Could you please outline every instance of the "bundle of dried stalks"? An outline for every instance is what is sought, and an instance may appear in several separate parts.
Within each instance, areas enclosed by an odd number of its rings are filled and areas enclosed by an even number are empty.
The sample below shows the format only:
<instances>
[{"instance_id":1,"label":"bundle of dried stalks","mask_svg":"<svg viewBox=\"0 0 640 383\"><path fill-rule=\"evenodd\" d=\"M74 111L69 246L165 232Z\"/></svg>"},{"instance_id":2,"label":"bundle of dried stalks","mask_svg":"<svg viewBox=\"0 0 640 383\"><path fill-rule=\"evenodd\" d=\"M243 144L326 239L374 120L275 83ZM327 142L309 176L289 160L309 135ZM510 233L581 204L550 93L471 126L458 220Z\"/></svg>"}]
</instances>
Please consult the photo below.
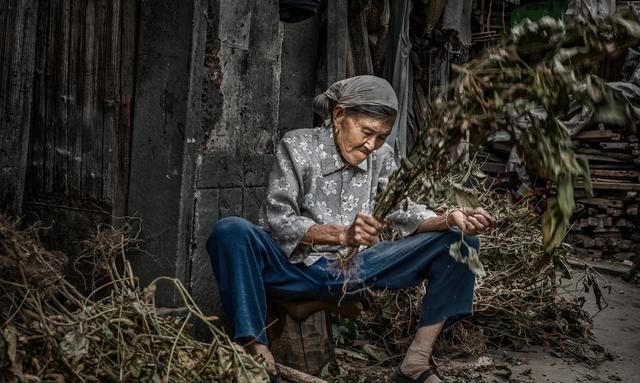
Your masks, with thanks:
<instances>
[{"instance_id":1,"label":"bundle of dried stalks","mask_svg":"<svg viewBox=\"0 0 640 383\"><path fill-rule=\"evenodd\" d=\"M609 356L605 350L596 343L591 332L592 324L590 315L583 309L584 297L561 288L556 277L566 277L569 270L564 259L570 249L564 245L556 248L551 254L556 261L540 268L539 261L544 251L543 234L540 227L540 218L524 200L514 205L506 196L489 190L476 163L471 162L461 171L456 171L441 182L450 189L464 186L468 194L474 195L479 205L493 212L499 223L495 229L481 236L481 257L487 273L484 278L478 278L474 302L474 316L451 328L442 339L439 350L449 355L457 353L472 354L484 351L491 346L510 346L516 348L532 345L543 345L553 347L560 355L590 363L599 363ZM404 352L412 340L420 311L421 299L428 285L413 289L394 292L389 291L374 300L372 307L363 317L361 325L377 340L384 344L390 353ZM599 306L603 303L596 276L588 271L582 282L595 293ZM443 193L435 198L440 209L445 210L456 203L455 197ZM553 264L565 266L559 274Z\"/></svg>"},{"instance_id":2,"label":"bundle of dried stalks","mask_svg":"<svg viewBox=\"0 0 640 383\"><path fill-rule=\"evenodd\" d=\"M17 224L0 215L0 319L2 323L0 341L0 380L10 382L77 382L174 382L197 381L224 382L268 382L265 369L233 343L203 315L179 281L167 278L159 278L142 291L138 288L129 265L123 257L127 247L137 243L135 236L131 239L131 228L125 225L121 229L101 227L95 238L84 243L85 248L84 257L92 257L97 269L109 274L110 282L87 296L81 294L62 277L63 255L44 250L37 237L38 227L19 230ZM154 299L155 286L159 283L169 283L175 286L188 310L186 318L179 319L160 316L155 310ZM209 344L200 342L188 335L189 322L201 319L211 331L212 340ZM94 299L97 293L104 290L110 291L103 299ZM121 263L120 269L116 265L116 260Z\"/></svg>"},{"instance_id":3,"label":"bundle of dried stalks","mask_svg":"<svg viewBox=\"0 0 640 383\"><path fill-rule=\"evenodd\" d=\"M453 166L448 154L469 134L481 143L490 134L501 130L509 133L527 165L557 186L556 196L549 198L542 223L544 238L544 251L548 254L560 244L569 226L569 220L574 208L573 187L578 178L583 178L587 189L590 189L588 166L575 155L569 133L562 123L576 106L591 109L599 121L633 124L632 109L624 98L606 86L602 80L591 74L595 63L608 55L624 50L640 42L640 25L632 14L626 14L599 20L578 19L568 24L548 17L536 22L528 21L513 28L508 36L499 44L464 66L456 68L458 75L443 98L436 100L412 150L392 177L386 189L376 197L375 217L381 221L407 197L431 200L443 190L441 181ZM357 251L353 250L339 257L343 269L348 270Z\"/></svg>"}]
</instances>

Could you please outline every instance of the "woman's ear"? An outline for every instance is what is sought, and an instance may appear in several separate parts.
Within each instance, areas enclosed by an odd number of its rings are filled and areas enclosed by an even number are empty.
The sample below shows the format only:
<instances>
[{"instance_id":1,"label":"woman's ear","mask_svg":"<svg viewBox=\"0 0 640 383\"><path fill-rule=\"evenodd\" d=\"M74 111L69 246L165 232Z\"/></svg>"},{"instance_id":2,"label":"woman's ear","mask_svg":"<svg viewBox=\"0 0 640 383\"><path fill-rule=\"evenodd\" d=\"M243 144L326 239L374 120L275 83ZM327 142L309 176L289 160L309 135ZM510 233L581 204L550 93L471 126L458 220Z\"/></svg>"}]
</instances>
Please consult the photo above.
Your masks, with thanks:
<instances>
[{"instance_id":1,"label":"woman's ear","mask_svg":"<svg viewBox=\"0 0 640 383\"><path fill-rule=\"evenodd\" d=\"M342 121L346 115L346 113L345 108L341 105L336 105L333 110L332 114L334 125L339 125Z\"/></svg>"}]
</instances>

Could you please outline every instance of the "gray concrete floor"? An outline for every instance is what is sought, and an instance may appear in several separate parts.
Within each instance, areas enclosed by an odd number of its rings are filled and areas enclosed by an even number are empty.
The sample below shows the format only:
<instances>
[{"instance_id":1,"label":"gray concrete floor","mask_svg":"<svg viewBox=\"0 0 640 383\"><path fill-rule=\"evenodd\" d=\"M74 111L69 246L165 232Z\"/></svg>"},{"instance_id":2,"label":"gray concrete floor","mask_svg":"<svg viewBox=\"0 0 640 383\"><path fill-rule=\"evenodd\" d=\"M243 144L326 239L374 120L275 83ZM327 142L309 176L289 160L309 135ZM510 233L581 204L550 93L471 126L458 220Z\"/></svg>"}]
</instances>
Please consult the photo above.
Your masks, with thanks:
<instances>
[{"instance_id":1,"label":"gray concrete floor","mask_svg":"<svg viewBox=\"0 0 640 383\"><path fill-rule=\"evenodd\" d=\"M612 293L604 295L610 306L599 312L593 295L587 294L585 308L594 315L594 334L601 345L614 355L614 360L608 361L594 368L582 363L569 362L551 355L549 351L540 346L523 352L516 352L508 350L500 350L484 356L490 358L497 364L506 364L511 371L511 376L508 380L495 375L495 369L490 369L477 375L477 379L465 380L465 382L514 382L559 383L582 382L617 382L640 383L640 285L625 282L617 277L607 277ZM465 365L472 368L477 362L477 358L450 362L460 368ZM575 283L583 274L577 271L574 281L564 284L567 289L575 289ZM519 363L512 363L515 358Z\"/></svg>"},{"instance_id":2,"label":"gray concrete floor","mask_svg":"<svg viewBox=\"0 0 640 383\"><path fill-rule=\"evenodd\" d=\"M597 367L591 368L583 364L571 364L557 358L552 357L543 350L536 350L522 356L529 359L529 367L532 371L531 377L537 382L601 382L616 381L632 383L640 383L640 285L628 283L616 277L610 277L611 293L605 297L610 305L602 311L598 312L593 295L587 295L586 309L590 312L596 314L594 318L594 331L597 341L616 357L613 361L608 361Z\"/></svg>"},{"instance_id":3,"label":"gray concrete floor","mask_svg":"<svg viewBox=\"0 0 640 383\"><path fill-rule=\"evenodd\" d=\"M586 294L585 308L594 315L594 334L601 345L614 355L614 359L595 367L589 366L583 363L570 362L553 356L550 350L540 347L536 347L518 352L506 349L498 350L488 354L447 361L439 367L439 371L452 383L535 383L612 382L640 383L640 285L626 282L617 277L606 277L611 288L611 293L604 296L610 305L602 311L598 312L593 294ZM339 377L332 382L359 383L390 382L392 367L373 366L354 360L340 361L341 365L351 371L347 377ZM567 291L576 290L576 284L584 274L577 270L573 280L563 284ZM479 362L491 361L489 367L478 367ZM511 376L504 374L506 368Z\"/></svg>"}]
</instances>

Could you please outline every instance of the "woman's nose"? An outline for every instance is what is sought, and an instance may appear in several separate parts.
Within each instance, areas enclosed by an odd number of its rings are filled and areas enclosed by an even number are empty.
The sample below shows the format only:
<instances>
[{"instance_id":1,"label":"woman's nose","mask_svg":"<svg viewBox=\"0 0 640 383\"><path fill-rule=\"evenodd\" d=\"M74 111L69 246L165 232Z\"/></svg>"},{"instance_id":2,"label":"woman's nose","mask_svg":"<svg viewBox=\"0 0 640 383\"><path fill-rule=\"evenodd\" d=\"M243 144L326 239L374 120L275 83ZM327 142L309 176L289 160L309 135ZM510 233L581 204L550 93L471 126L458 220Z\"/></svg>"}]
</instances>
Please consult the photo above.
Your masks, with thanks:
<instances>
[{"instance_id":1,"label":"woman's nose","mask_svg":"<svg viewBox=\"0 0 640 383\"><path fill-rule=\"evenodd\" d=\"M369 139L365 141L363 146L365 147L368 152L371 152L375 150L375 140L371 139Z\"/></svg>"}]
</instances>

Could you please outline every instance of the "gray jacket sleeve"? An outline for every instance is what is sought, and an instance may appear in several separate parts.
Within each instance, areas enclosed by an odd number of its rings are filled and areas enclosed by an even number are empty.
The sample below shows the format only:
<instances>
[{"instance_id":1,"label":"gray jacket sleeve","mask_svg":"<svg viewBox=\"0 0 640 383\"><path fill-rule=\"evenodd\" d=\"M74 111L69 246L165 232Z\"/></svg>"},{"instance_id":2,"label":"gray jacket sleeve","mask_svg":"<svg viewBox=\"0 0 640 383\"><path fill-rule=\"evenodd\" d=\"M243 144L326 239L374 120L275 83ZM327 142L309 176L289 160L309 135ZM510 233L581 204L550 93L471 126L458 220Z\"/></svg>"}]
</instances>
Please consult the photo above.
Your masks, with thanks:
<instances>
[{"instance_id":1,"label":"gray jacket sleeve","mask_svg":"<svg viewBox=\"0 0 640 383\"><path fill-rule=\"evenodd\" d=\"M302 192L300 180L291 156L291 145L295 144L288 140L282 140L277 150L276 159L270 175L264 207L264 215L262 225L273 237L286 255L290 257L295 250L303 250L297 248L307 230L317 222L309 218L301 215L299 204Z\"/></svg>"},{"instance_id":2,"label":"gray jacket sleeve","mask_svg":"<svg viewBox=\"0 0 640 383\"><path fill-rule=\"evenodd\" d=\"M390 225L393 231L404 237L413 234L426 219L437 216L434 212L423 205L414 202L407 197L386 218ZM390 177L397 168L393 157L389 157L384 160L378 182L378 192L383 191L386 187Z\"/></svg>"}]
</instances>

